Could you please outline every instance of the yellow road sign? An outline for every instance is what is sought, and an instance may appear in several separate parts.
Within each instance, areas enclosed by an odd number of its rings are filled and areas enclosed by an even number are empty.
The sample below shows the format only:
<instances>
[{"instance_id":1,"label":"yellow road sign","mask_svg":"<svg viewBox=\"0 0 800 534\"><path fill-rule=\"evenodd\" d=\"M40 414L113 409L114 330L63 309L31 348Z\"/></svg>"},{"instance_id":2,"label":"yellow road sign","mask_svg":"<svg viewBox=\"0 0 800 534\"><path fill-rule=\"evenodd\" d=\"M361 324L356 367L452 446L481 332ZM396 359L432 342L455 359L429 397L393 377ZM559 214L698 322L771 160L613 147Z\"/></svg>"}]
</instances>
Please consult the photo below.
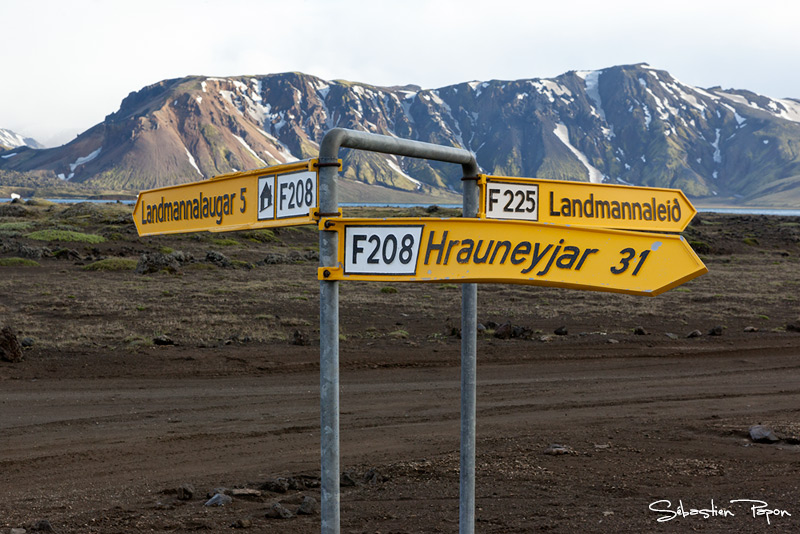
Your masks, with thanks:
<instances>
[{"instance_id":1,"label":"yellow road sign","mask_svg":"<svg viewBox=\"0 0 800 534\"><path fill-rule=\"evenodd\" d=\"M681 236L544 224L519 221L495 221L476 219L430 219L426 218L360 219L337 218L321 220L319 229L338 232L338 266L319 268L319 280L497 282L561 287L654 296L707 272L705 266Z\"/></svg>"},{"instance_id":2,"label":"yellow road sign","mask_svg":"<svg viewBox=\"0 0 800 534\"><path fill-rule=\"evenodd\" d=\"M490 219L522 220L526 221L578 226L666 232L681 232L696 214L696 210L681 190L593 183L490 176L482 175L478 177L481 190L480 217Z\"/></svg>"},{"instance_id":3,"label":"yellow road sign","mask_svg":"<svg viewBox=\"0 0 800 534\"><path fill-rule=\"evenodd\" d=\"M318 194L319 184L316 159L295 163L218 176L208 180L144 191L140 192L133 213L134 221L140 236L203 231L228 231L253 228L291 226L317 222Z\"/></svg>"}]
</instances>

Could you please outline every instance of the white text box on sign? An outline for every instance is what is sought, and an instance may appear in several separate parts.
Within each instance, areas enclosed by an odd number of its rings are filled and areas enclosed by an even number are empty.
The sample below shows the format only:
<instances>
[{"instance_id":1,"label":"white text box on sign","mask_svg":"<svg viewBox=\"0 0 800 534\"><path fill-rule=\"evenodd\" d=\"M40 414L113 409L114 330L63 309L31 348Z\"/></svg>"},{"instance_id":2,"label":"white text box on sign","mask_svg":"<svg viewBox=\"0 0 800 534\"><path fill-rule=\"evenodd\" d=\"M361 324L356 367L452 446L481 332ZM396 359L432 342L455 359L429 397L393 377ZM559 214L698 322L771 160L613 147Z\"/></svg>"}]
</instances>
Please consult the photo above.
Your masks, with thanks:
<instances>
[{"instance_id":1,"label":"white text box on sign","mask_svg":"<svg viewBox=\"0 0 800 534\"><path fill-rule=\"evenodd\" d=\"M281 175L277 177L276 203L277 219L307 215L310 209L317 206L317 172L303 172L292 174Z\"/></svg>"},{"instance_id":2,"label":"white text box on sign","mask_svg":"<svg viewBox=\"0 0 800 534\"><path fill-rule=\"evenodd\" d=\"M344 255L344 270L348 274L415 275L422 229L422 225L406 226L354 226L345 228Z\"/></svg>"},{"instance_id":3,"label":"white text box on sign","mask_svg":"<svg viewBox=\"0 0 800 534\"><path fill-rule=\"evenodd\" d=\"M510 183L496 181L487 183L485 199L486 203L485 207L486 217L493 219L504 219L538 221L539 203L538 193L539 189L537 184Z\"/></svg>"}]
</instances>

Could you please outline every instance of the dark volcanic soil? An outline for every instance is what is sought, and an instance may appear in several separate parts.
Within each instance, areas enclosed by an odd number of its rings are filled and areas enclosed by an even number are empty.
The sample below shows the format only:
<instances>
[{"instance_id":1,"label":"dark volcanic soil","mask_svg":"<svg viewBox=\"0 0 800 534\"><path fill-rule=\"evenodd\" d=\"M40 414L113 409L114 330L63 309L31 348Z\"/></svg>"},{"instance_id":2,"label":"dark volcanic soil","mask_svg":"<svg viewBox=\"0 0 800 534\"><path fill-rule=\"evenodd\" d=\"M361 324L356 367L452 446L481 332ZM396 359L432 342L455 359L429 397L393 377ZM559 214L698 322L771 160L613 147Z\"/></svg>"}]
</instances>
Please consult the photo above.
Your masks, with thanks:
<instances>
[{"instance_id":1,"label":"dark volcanic soil","mask_svg":"<svg viewBox=\"0 0 800 534\"><path fill-rule=\"evenodd\" d=\"M47 519L55 532L229 532L234 525L260 532L307 533L321 530L318 513L277 520L266 516L275 502L295 513L306 495L319 501L319 366L315 228L138 238L124 206L70 206L28 206L0 211L0 263L0 298L0 325L10 325L27 347L20 363L0 362L0 532L44 530ZM479 319L487 328L478 341L477 532L797 532L800 528L800 378L800 219L701 214L685 234L709 268L708 274L655 298L505 285L479 285ZM458 532L460 290L453 284L375 284L341 283L341 365L342 533ZM175 268L141 275L131 270L141 253L181 251L186 259ZM29 234L49 228L104 236L103 243L36 241ZM773 429L779 442L754 444L747 431L758 423ZM234 502L221 508L203 505L216 488L226 488ZM493 335L505 323L518 326L519 337L500 339ZM109 265L108 258L129 259L127 270L89 270ZM195 488L190 500L178 499L182 484ZM209 251L223 253L233 263L224 267ZM7 258L34 258L38 265L21 265Z\"/></svg>"}]
</instances>

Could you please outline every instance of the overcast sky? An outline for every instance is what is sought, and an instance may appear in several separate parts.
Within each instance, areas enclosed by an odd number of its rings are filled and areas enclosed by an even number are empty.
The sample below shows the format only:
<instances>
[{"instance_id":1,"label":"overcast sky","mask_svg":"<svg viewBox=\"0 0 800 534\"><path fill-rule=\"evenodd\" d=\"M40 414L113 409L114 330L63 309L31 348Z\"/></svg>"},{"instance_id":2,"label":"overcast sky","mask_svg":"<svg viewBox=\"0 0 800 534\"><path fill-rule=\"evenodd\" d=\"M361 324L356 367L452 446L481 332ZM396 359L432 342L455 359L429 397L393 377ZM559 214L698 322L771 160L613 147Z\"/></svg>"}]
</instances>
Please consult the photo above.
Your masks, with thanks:
<instances>
[{"instance_id":1,"label":"overcast sky","mask_svg":"<svg viewBox=\"0 0 800 534\"><path fill-rule=\"evenodd\" d=\"M344 79L379 85L416 84L428 89L474 80L553 77L570 70L594 70L616 65L644 62L669 72L684 83L702 87L744 88L773 97L800 97L800 4L797 0L729 1L705 0L652 2L643 0L479 0L443 1L321 0L139 0L128 2L101 0L0 0L0 74L0 125L51 146L65 143L118 109L126 94L164 79L194 75L227 76L299 71L328 79Z\"/></svg>"}]
</instances>

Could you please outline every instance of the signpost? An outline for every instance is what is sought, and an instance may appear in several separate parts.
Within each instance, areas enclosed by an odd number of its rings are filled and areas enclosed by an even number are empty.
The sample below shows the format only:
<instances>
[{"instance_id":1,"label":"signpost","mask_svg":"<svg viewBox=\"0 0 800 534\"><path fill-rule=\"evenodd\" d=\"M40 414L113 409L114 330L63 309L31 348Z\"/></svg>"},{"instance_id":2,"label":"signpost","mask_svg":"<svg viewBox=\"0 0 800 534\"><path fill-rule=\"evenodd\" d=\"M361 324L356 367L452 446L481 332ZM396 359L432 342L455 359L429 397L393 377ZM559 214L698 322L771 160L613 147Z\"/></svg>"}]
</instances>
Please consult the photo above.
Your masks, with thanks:
<instances>
[{"instance_id":1,"label":"signpost","mask_svg":"<svg viewBox=\"0 0 800 534\"><path fill-rule=\"evenodd\" d=\"M325 219L319 228L339 233L338 267L320 267L319 280L353 280L427 282L439 281L462 282L489 282L548 286L654 296L705 273L707 269L681 236L605 229L574 227L517 221L494 221L475 219L394 218L389 220L361 219Z\"/></svg>"},{"instance_id":2,"label":"signpost","mask_svg":"<svg viewBox=\"0 0 800 534\"><path fill-rule=\"evenodd\" d=\"M577 226L665 232L682 232L697 212L681 190L671 189L564 181L479 175L482 192L480 217L489 219L523 220L527 221Z\"/></svg>"},{"instance_id":3,"label":"signpost","mask_svg":"<svg viewBox=\"0 0 800 534\"><path fill-rule=\"evenodd\" d=\"M218 232L256 228L289 226L316 223L317 217L319 183L316 159L289 164L274 166L251 171L223 175L206 180L140 192L132 215L140 236L149 235L206 231Z\"/></svg>"},{"instance_id":4,"label":"signpost","mask_svg":"<svg viewBox=\"0 0 800 534\"><path fill-rule=\"evenodd\" d=\"M461 426L459 530L462 534L475 532L475 430L476 396L477 281L561 287L654 296L708 271L682 237L649 232L681 232L697 212L680 190L622 186L480 175L474 155L466 150L357 131L334 128L322 140L318 159L216 177L203 181L140 192L133 214L139 235L235 230L320 223L320 385L321 527L323 534L338 534L340 528L339 405L339 336L338 281L346 280L429 282L443 281L462 282L461 355ZM463 218L457 219L409 218L390 219L344 219L338 206L337 179L342 164L337 155L341 147L461 164L463 172Z\"/></svg>"}]
</instances>

